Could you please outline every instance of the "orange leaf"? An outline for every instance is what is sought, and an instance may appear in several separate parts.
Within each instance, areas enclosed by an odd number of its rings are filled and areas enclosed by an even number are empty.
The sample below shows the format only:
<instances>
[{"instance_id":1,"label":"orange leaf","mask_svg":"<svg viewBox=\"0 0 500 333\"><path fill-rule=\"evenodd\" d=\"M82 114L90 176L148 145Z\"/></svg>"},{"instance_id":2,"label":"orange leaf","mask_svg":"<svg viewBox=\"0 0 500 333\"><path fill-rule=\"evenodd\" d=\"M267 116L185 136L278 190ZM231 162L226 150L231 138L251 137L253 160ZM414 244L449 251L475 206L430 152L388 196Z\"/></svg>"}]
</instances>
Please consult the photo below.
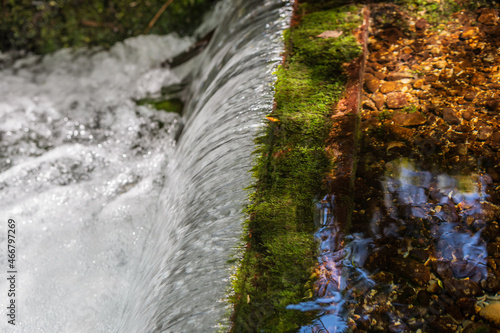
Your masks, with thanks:
<instances>
[{"instance_id":1,"label":"orange leaf","mask_svg":"<svg viewBox=\"0 0 500 333\"><path fill-rule=\"evenodd\" d=\"M266 116L266 118L270 121L274 122L278 122L281 121L277 118L270 116Z\"/></svg>"}]
</instances>

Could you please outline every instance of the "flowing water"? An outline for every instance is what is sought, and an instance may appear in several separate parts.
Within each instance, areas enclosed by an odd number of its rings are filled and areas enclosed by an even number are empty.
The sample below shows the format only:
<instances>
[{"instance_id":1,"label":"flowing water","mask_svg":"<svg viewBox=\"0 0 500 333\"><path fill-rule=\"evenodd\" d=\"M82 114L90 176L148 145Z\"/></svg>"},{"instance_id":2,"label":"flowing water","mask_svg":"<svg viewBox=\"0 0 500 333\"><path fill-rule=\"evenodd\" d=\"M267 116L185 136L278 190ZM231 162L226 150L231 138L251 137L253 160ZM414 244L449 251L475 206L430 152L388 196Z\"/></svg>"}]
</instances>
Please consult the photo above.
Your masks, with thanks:
<instances>
[{"instance_id":1,"label":"flowing water","mask_svg":"<svg viewBox=\"0 0 500 333\"><path fill-rule=\"evenodd\" d=\"M244 188L250 184L253 141L272 105L272 70L280 59L281 33L288 23L289 3L278 1L221 1L199 31L200 36L215 27L215 33L209 45L201 55L174 69L165 68L159 65L189 47L196 40L190 37L166 36L142 36L119 43L110 50L61 51L45 57L26 57L0 69L0 241L4 250L0 252L0 262L7 273L7 219L14 219L16 226L16 325L0 324L9 332L214 332L228 307L224 301L230 270L227 260L238 244L246 199ZM165 87L183 87L176 95L186 101L183 115L161 111L133 102L144 97L158 97ZM1 278L0 308L7 309L8 280Z\"/></svg>"}]
</instances>

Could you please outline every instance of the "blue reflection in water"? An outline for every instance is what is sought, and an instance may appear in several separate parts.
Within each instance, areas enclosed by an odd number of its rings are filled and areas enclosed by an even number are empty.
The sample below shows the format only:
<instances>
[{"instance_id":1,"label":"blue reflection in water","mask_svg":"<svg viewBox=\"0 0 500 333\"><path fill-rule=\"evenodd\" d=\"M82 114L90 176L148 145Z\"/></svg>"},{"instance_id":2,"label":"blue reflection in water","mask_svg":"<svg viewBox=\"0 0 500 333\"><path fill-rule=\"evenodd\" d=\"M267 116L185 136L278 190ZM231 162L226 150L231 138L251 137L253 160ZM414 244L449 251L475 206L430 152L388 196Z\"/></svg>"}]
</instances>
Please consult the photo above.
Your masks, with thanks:
<instances>
[{"instance_id":1,"label":"blue reflection in water","mask_svg":"<svg viewBox=\"0 0 500 333\"><path fill-rule=\"evenodd\" d=\"M487 277L487 251L485 241L481 239L481 232L484 227L484 205L487 198L486 190L489 176L474 175L462 176L452 176L417 170L408 160L403 159L390 162L390 168L381 183L383 191L380 206L373 209L369 227L365 234L359 233L344 235L334 215L334 195L325 196L316 206L315 222L319 229L315 235L319 242L320 254L318 260L315 300L287 306L287 309L318 312L318 316L310 325L302 327L298 332L342 332L356 322L347 318L352 317L352 304L358 303L353 294L362 295L374 288L380 287L372 280L371 275L378 272L369 272L363 267L370 253L382 244L391 243L391 239L410 237L406 227L412 228L425 225L414 221L425 221L435 248L432 259L449 268L457 279L468 278L477 282ZM404 325L394 318L394 322L404 330ZM394 313L385 313L389 318Z\"/></svg>"}]
</instances>

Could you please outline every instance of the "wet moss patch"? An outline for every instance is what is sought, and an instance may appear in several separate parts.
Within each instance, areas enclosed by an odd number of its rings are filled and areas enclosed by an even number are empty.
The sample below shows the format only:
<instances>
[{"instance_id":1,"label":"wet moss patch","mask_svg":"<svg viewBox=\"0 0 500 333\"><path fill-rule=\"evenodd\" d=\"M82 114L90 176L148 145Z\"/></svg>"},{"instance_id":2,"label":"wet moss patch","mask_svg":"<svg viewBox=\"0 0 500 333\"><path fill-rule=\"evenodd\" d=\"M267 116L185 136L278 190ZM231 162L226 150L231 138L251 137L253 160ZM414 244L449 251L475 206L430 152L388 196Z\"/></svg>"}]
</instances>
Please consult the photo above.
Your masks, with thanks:
<instances>
[{"instance_id":1,"label":"wet moss patch","mask_svg":"<svg viewBox=\"0 0 500 333\"><path fill-rule=\"evenodd\" d=\"M136 101L136 105L146 105L155 109L160 110L167 112L171 112L181 114L184 106L183 100L176 98L168 99L160 98L156 99L152 98L145 98Z\"/></svg>"},{"instance_id":2,"label":"wet moss patch","mask_svg":"<svg viewBox=\"0 0 500 333\"><path fill-rule=\"evenodd\" d=\"M316 262L317 244L313 236L315 229L313 218L315 199L324 194L326 189L323 179L334 166L325 152L326 143L332 124L331 118L338 100L344 91L346 81L343 64L349 62L360 54L361 50L352 34L361 21L360 8L355 6L341 6L331 2L321 4L321 8L304 2L298 10L303 14L300 24L286 32L286 60L278 70L275 97L276 107L268 117L269 122L262 136L257 139L257 161L253 170L256 181L251 196L252 204L246 209L249 217L246 223L247 233L245 238L246 250L234 284L233 332L282 332L293 331L313 319L313 315L286 309L288 305L301 302L312 296L309 280ZM342 30L342 34L336 38L325 39L317 37L321 32Z\"/></svg>"}]
</instances>

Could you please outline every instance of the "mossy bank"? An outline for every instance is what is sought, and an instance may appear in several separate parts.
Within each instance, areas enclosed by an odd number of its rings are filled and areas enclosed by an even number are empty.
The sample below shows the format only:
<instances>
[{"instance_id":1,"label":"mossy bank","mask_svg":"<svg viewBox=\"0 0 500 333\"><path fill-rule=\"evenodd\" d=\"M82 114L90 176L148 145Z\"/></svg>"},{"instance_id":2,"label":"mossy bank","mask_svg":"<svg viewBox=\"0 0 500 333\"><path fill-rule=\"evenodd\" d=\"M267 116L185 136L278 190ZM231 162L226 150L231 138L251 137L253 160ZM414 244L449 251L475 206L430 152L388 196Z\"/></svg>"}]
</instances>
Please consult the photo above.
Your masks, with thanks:
<instances>
[{"instance_id":1,"label":"mossy bank","mask_svg":"<svg viewBox=\"0 0 500 333\"><path fill-rule=\"evenodd\" d=\"M249 217L246 223L245 252L234 285L233 332L283 332L296 330L302 325L312 320L314 315L286 309L287 305L299 303L313 296L311 275L317 262L317 244L314 238L314 202L326 193L326 185L323 181L330 170L335 167L324 150L332 124L331 116L335 111L335 107L345 88L344 65L360 55L361 50L352 32L361 24L360 6L340 6L338 1L323 2L309 1L297 6L292 28L285 33L286 52L284 62L278 70L275 97L275 110L267 117L268 123L262 136L257 139L256 164L253 170L256 181L251 196L252 204L246 209ZM316 37L326 31L337 31L335 38Z\"/></svg>"},{"instance_id":2,"label":"mossy bank","mask_svg":"<svg viewBox=\"0 0 500 333\"><path fill-rule=\"evenodd\" d=\"M106 0L102 1L92 0L62 0L42 1L20 0L7 0L0 2L0 51L4 52L9 50L28 51L43 54L67 47L98 46L108 47L128 37L135 36L146 32L151 21L165 4L166 0L148 0L126 1ZM191 34L201 22L202 17L212 6L217 1L213 0L177 0L172 2L155 23L149 33L164 34L175 31L180 34Z\"/></svg>"}]
</instances>

